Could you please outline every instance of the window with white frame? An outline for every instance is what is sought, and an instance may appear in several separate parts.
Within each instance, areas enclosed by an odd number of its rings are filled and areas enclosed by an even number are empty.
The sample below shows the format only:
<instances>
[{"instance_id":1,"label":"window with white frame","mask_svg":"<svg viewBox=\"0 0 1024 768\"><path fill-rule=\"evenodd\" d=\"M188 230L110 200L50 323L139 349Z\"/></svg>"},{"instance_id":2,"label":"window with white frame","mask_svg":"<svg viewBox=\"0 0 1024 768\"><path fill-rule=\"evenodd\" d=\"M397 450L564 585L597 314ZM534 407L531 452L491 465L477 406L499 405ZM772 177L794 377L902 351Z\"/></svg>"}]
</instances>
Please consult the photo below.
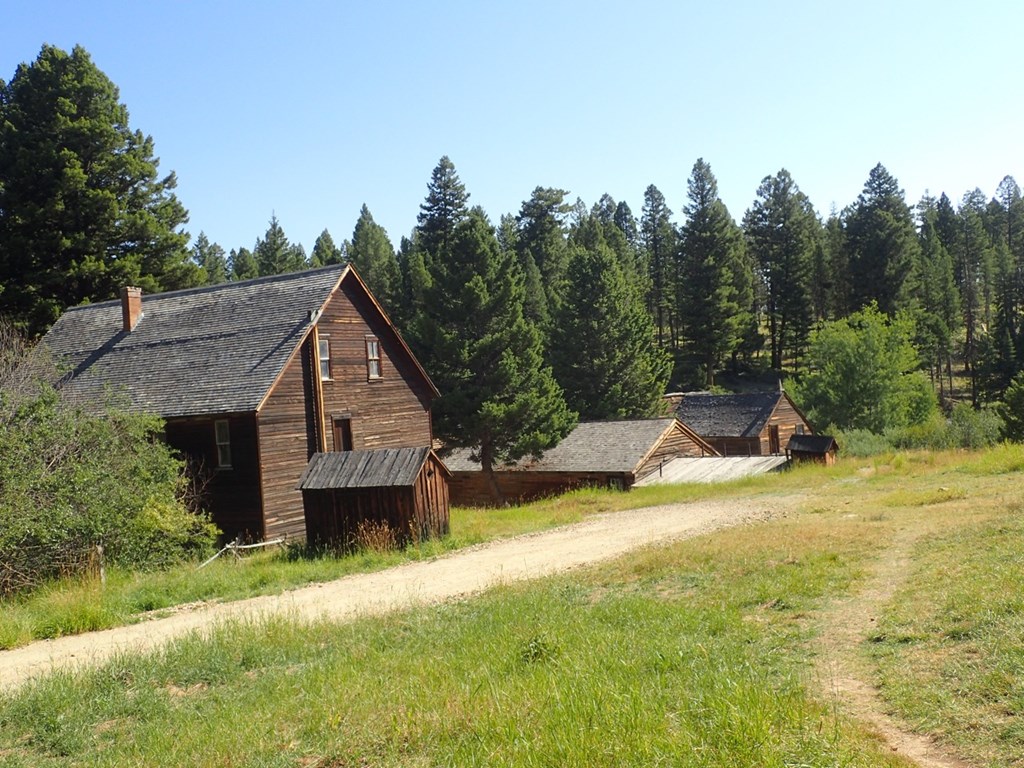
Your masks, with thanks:
<instances>
[{"instance_id":1,"label":"window with white frame","mask_svg":"<svg viewBox=\"0 0 1024 768\"><path fill-rule=\"evenodd\" d=\"M325 337L318 338L318 355L320 376L321 380L331 380L330 340Z\"/></svg>"},{"instance_id":2,"label":"window with white frame","mask_svg":"<svg viewBox=\"0 0 1024 768\"><path fill-rule=\"evenodd\" d=\"M380 347L378 339L371 337L366 337L366 346L367 374L369 379L377 379L382 378L382 373Z\"/></svg>"},{"instance_id":3,"label":"window with white frame","mask_svg":"<svg viewBox=\"0 0 1024 768\"><path fill-rule=\"evenodd\" d=\"M217 453L217 468L227 469L231 468L232 462L229 423L227 420L217 420L214 425L215 427L215 437Z\"/></svg>"}]
</instances>

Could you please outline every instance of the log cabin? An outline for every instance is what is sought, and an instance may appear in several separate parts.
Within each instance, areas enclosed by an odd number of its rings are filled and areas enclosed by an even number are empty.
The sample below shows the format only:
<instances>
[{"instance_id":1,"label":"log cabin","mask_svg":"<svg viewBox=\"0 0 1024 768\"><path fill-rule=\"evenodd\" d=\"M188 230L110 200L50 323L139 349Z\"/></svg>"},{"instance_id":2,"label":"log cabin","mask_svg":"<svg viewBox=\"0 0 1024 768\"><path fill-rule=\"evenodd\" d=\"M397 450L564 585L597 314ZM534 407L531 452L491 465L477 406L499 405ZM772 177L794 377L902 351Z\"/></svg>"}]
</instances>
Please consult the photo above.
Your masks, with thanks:
<instances>
[{"instance_id":1,"label":"log cabin","mask_svg":"<svg viewBox=\"0 0 1024 768\"><path fill-rule=\"evenodd\" d=\"M659 472L661 467L679 457L716 456L715 448L674 417L579 423L569 435L539 458L525 458L517 462L493 467L493 481L487 477L469 450L461 449L450 453L445 460L452 473L450 487L451 503L464 506L526 501L562 493L577 488L586 486L628 490L640 479Z\"/></svg>"},{"instance_id":2,"label":"log cabin","mask_svg":"<svg viewBox=\"0 0 1024 768\"><path fill-rule=\"evenodd\" d=\"M432 446L430 407L437 389L374 297L351 265L334 265L313 270L146 296L137 288L124 288L121 299L68 309L42 340L68 366L61 391L83 403L100 403L111 397L128 410L156 414L164 419L166 442L182 453L205 482L206 506L227 539L242 537L253 540L305 536L305 514L299 480L314 453Z\"/></svg>"},{"instance_id":3,"label":"log cabin","mask_svg":"<svg viewBox=\"0 0 1024 768\"><path fill-rule=\"evenodd\" d=\"M777 391L733 394L687 393L681 396L675 411L676 417L708 442L723 456L758 456L784 454L792 435L813 433L811 425L786 393L781 389Z\"/></svg>"}]
</instances>

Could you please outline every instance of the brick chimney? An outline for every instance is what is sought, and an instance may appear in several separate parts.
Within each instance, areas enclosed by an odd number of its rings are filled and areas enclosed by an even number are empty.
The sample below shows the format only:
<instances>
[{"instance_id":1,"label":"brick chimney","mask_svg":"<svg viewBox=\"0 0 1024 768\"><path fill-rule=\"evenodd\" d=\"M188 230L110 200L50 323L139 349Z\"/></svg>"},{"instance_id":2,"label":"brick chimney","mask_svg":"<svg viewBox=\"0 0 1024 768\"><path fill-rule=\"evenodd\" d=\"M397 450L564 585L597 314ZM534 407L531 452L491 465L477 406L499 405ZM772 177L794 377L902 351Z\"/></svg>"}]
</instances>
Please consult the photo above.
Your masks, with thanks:
<instances>
[{"instance_id":1,"label":"brick chimney","mask_svg":"<svg viewBox=\"0 0 1024 768\"><path fill-rule=\"evenodd\" d=\"M121 298L123 325L124 332L130 332L135 328L142 316L142 289L138 287L127 286L122 288L121 293Z\"/></svg>"}]
</instances>

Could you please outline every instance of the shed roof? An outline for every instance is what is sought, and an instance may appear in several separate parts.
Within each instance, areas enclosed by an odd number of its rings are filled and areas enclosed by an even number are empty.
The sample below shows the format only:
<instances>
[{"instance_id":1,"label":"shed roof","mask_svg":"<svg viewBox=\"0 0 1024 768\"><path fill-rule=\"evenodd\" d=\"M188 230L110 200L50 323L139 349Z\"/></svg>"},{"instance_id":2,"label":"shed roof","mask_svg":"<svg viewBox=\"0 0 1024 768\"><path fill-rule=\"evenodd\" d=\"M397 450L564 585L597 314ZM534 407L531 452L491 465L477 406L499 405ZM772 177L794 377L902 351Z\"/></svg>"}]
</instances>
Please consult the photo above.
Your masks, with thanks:
<instances>
[{"instance_id":1,"label":"shed roof","mask_svg":"<svg viewBox=\"0 0 1024 768\"><path fill-rule=\"evenodd\" d=\"M687 429L676 418L669 418L594 422L582 422L555 447L545 452L540 459L525 458L513 464L495 468L533 471L556 472L591 472L630 473L635 471L654 448L674 428ZM470 459L470 449L458 449L445 459L451 471L479 471L480 463Z\"/></svg>"},{"instance_id":2,"label":"shed roof","mask_svg":"<svg viewBox=\"0 0 1024 768\"><path fill-rule=\"evenodd\" d=\"M42 342L71 369L64 390L86 402L100 402L107 391L127 399L126 407L167 417L255 411L312 327L318 314L343 281L349 278L370 294L349 265L333 265L313 270L144 296L142 300L142 317L132 332L122 330L121 302L117 300L68 309L44 337Z\"/></svg>"},{"instance_id":3,"label":"shed roof","mask_svg":"<svg viewBox=\"0 0 1024 768\"><path fill-rule=\"evenodd\" d=\"M433 452L430 447L416 447L321 453L314 454L299 480L298 489L306 490L399 487L410 487L414 485L421 470ZM440 467L445 466L438 460Z\"/></svg>"},{"instance_id":4,"label":"shed roof","mask_svg":"<svg viewBox=\"0 0 1024 768\"><path fill-rule=\"evenodd\" d=\"M688 393L684 395L676 411L676 416L700 435L707 437L755 437L763 430L784 393L780 391L733 394Z\"/></svg>"},{"instance_id":5,"label":"shed roof","mask_svg":"<svg viewBox=\"0 0 1024 768\"><path fill-rule=\"evenodd\" d=\"M819 454L823 455L832 450L838 450L838 444L832 435L819 435L795 434L791 436L787 446L787 450L801 452Z\"/></svg>"}]
</instances>

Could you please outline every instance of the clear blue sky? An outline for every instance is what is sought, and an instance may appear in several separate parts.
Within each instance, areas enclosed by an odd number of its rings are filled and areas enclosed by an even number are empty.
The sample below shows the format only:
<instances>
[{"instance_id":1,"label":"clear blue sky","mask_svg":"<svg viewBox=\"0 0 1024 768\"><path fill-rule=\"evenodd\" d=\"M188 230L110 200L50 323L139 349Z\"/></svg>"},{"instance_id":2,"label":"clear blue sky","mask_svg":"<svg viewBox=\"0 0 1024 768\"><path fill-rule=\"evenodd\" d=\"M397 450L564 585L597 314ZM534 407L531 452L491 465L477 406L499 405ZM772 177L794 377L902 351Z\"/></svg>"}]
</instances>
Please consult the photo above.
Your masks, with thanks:
<instances>
[{"instance_id":1,"label":"clear blue sky","mask_svg":"<svg viewBox=\"0 0 1024 768\"><path fill-rule=\"evenodd\" d=\"M873 166L880 161L898 179L912 205L926 190L958 199L977 186L989 197L1007 173L1024 185L1024 2L808 1L804 2L557 2L405 2L140 2L35 0L7 3L0 26L0 78L9 79L20 62L34 60L44 42L68 49L80 43L119 88L133 127L153 136L162 171L175 170L193 238L202 230L226 249L253 245L275 212L288 237L309 249L325 227L337 242L348 238L364 201L395 243L414 226L431 171L443 154L451 157L471 196L496 222L502 213L515 213L536 186L562 187L591 206L605 191L640 214L645 187L656 184L681 222L688 175L698 156L709 161L730 212L739 220L753 201L760 179L786 167L823 216L854 201Z\"/></svg>"}]
</instances>

